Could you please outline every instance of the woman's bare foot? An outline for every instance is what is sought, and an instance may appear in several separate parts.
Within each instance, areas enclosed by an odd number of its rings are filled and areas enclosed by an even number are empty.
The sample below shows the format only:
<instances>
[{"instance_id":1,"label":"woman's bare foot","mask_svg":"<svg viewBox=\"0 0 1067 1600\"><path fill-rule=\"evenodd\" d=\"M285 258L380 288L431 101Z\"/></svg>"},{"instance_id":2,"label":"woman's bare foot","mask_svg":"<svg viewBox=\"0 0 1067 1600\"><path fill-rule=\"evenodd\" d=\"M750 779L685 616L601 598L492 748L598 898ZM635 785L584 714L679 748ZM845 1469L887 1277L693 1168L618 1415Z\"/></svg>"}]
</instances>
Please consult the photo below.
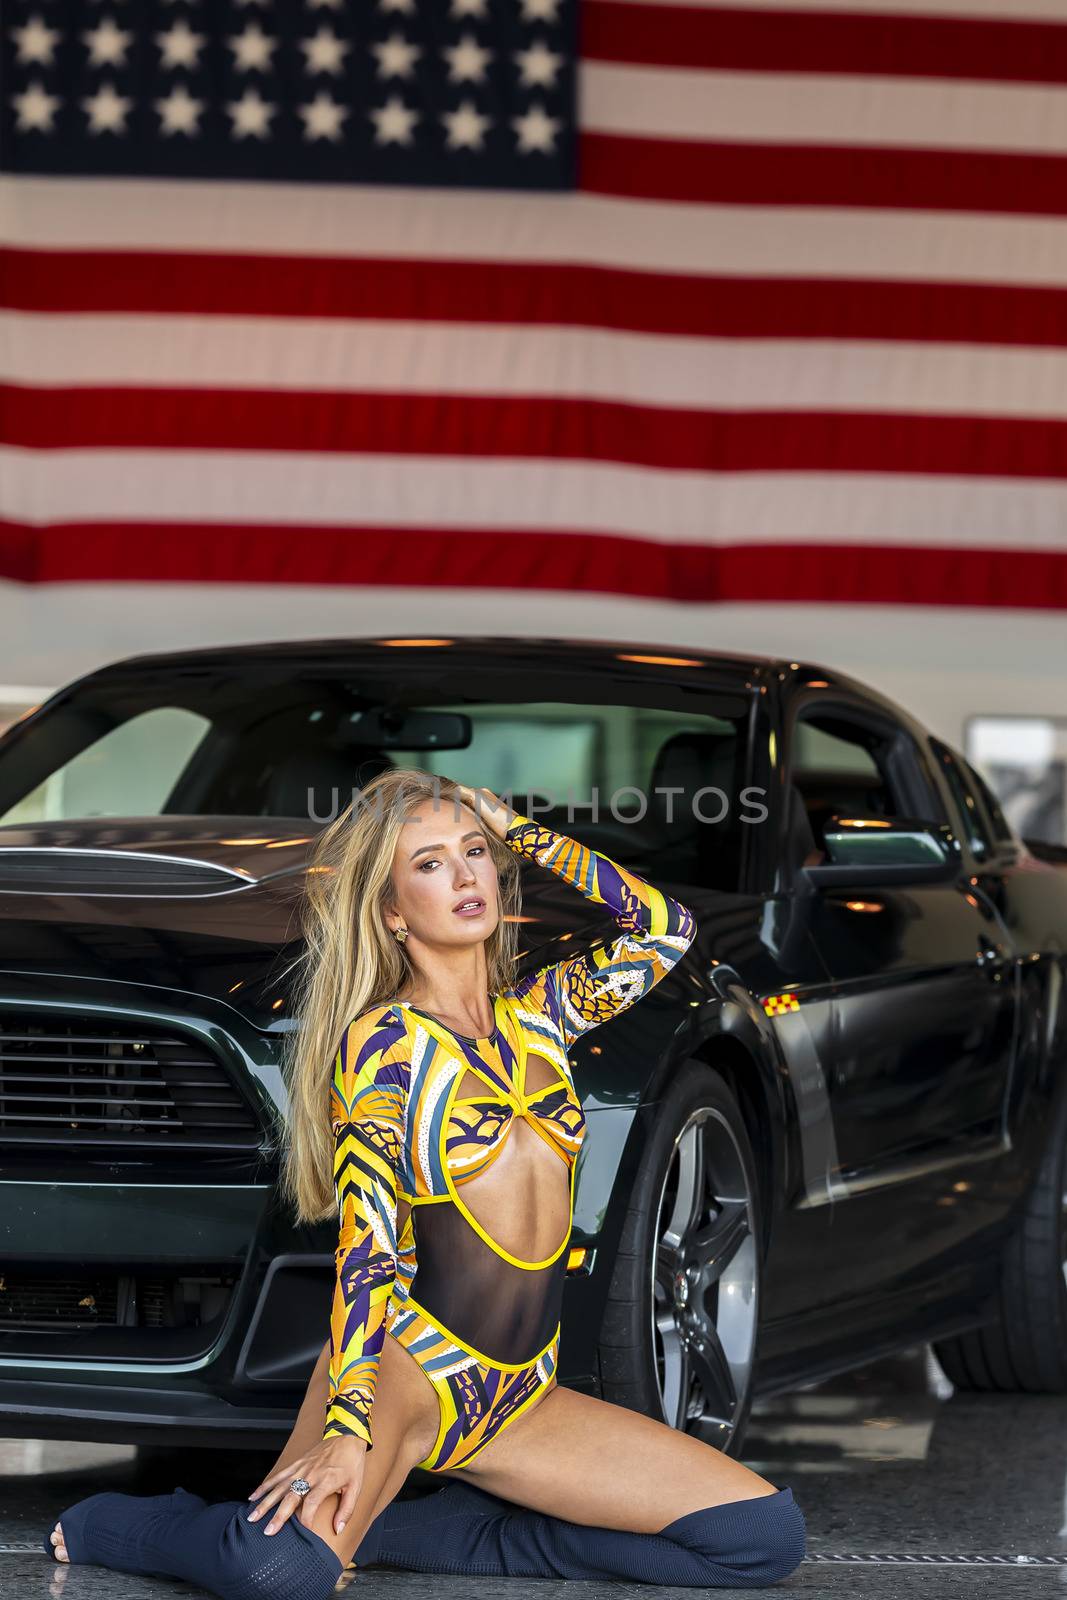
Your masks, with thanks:
<instances>
[{"instance_id":1,"label":"woman's bare foot","mask_svg":"<svg viewBox=\"0 0 1067 1600\"><path fill-rule=\"evenodd\" d=\"M64 1541L61 1523L57 1522L53 1531L50 1536L50 1541L55 1551L56 1558L59 1562L66 1563L70 1561L67 1553Z\"/></svg>"}]
</instances>

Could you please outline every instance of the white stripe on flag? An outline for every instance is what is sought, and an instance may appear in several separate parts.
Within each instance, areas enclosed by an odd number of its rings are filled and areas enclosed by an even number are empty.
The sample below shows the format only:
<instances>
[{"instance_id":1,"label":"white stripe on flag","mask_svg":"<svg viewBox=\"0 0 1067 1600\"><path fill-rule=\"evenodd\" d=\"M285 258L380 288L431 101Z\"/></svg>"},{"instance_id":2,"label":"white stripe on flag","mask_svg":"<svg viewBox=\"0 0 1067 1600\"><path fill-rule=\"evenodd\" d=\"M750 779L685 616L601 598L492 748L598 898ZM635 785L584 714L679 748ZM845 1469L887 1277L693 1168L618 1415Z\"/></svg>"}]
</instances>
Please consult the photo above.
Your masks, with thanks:
<instances>
[{"instance_id":1,"label":"white stripe on flag","mask_svg":"<svg viewBox=\"0 0 1067 1600\"><path fill-rule=\"evenodd\" d=\"M3 376L18 384L63 388L89 386L316 392L368 392L585 398L662 407L836 411L1067 418L1067 350L929 343L668 337L573 328L227 316L63 315L0 313Z\"/></svg>"},{"instance_id":2,"label":"white stripe on flag","mask_svg":"<svg viewBox=\"0 0 1067 1600\"><path fill-rule=\"evenodd\" d=\"M722 474L660 471L599 464L282 452L74 450L38 452L0 448L0 474L8 480L7 516L36 525L58 522L174 522L349 527L357 539L359 526L502 530L501 550L506 549L507 530L588 531L699 545L793 542L1067 551L1067 483L1059 481L852 473Z\"/></svg>"},{"instance_id":3,"label":"white stripe on flag","mask_svg":"<svg viewBox=\"0 0 1067 1600\"><path fill-rule=\"evenodd\" d=\"M870 75L760 73L740 71L699 71L590 63L582 69L582 125L593 131L629 136L705 141L965 149L980 156L983 150L1028 151L1051 155L1067 152L1067 88L1048 85L991 83Z\"/></svg>"},{"instance_id":4,"label":"white stripe on flag","mask_svg":"<svg viewBox=\"0 0 1067 1600\"><path fill-rule=\"evenodd\" d=\"M666 272L797 277L811 276L1062 286L1067 279L1067 218L807 207L693 206L576 196L420 191L416 205L408 191L348 186L0 178L0 235L9 245L61 249L79 248L327 257L399 257L407 259L567 262Z\"/></svg>"}]
</instances>

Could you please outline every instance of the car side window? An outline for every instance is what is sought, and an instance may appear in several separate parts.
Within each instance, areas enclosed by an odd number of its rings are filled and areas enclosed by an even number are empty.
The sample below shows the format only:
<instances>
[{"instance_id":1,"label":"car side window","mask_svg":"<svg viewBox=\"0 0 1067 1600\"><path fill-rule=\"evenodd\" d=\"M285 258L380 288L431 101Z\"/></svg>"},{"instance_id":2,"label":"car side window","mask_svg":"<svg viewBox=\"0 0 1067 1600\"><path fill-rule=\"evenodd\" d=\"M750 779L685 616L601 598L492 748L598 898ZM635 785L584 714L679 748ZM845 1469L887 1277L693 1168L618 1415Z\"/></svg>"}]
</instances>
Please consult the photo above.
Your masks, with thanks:
<instances>
[{"instance_id":1,"label":"car side window","mask_svg":"<svg viewBox=\"0 0 1067 1600\"><path fill-rule=\"evenodd\" d=\"M1012 842L1014 837L1009 823L994 792L977 768L965 760L963 765L971 780L973 787L984 804L986 812L990 820L993 832L997 839L1006 843Z\"/></svg>"},{"instance_id":2,"label":"car side window","mask_svg":"<svg viewBox=\"0 0 1067 1600\"><path fill-rule=\"evenodd\" d=\"M992 825L985 812L984 804L971 786L962 761L943 741L931 738L930 743L944 775L971 851L976 860L985 861L995 852L996 842Z\"/></svg>"},{"instance_id":3,"label":"car side window","mask_svg":"<svg viewBox=\"0 0 1067 1600\"><path fill-rule=\"evenodd\" d=\"M881 712L868 718L850 707L820 704L801 707L793 723L790 742L787 853L790 869L828 862L824 831L831 819L859 816L923 818L935 825L946 820L921 753L908 731Z\"/></svg>"}]
</instances>

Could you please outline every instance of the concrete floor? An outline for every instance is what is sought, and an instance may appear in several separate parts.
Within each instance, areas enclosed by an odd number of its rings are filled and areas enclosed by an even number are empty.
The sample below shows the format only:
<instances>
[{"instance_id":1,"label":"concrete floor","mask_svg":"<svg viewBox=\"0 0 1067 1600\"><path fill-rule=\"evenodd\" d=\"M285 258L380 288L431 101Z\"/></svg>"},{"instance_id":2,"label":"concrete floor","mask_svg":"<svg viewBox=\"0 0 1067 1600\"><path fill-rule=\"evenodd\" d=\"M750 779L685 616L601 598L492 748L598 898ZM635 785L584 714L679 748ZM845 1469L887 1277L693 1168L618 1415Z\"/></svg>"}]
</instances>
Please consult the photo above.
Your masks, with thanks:
<instances>
[{"instance_id":1,"label":"concrete floor","mask_svg":"<svg viewBox=\"0 0 1067 1600\"><path fill-rule=\"evenodd\" d=\"M855 1374L758 1404L753 1413L743 1458L754 1470L792 1489L808 1521L808 1559L775 1589L843 1600L863 1592L880 1600L947 1600L958 1595L1028 1600L1067 1592L1067 1397L978 1397L954 1392L925 1346ZM160 1459L123 1446L0 1441L0 1597L10 1600L154 1600L199 1594L183 1584L139 1579L93 1567L59 1567L39 1551L39 1538L65 1506L104 1487L150 1494L181 1483L213 1499L235 1498L252 1487L270 1458L191 1452ZM545 1600L564 1586L551 1580L448 1579L370 1569L356 1576L350 1592L371 1584L390 1600L496 1600ZM694 1593L615 1583L568 1584L586 1600Z\"/></svg>"}]
</instances>

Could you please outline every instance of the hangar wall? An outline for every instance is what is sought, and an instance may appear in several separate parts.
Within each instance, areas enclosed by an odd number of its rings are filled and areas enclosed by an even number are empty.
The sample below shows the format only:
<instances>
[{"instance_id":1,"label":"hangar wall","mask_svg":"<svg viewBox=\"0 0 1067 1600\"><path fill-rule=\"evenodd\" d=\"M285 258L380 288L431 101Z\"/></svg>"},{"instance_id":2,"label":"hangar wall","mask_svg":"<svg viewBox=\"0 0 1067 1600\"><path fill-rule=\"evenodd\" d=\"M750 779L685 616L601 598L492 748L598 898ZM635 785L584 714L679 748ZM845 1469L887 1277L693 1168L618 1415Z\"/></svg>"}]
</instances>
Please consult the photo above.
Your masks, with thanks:
<instances>
[{"instance_id":1,"label":"hangar wall","mask_svg":"<svg viewBox=\"0 0 1067 1600\"><path fill-rule=\"evenodd\" d=\"M901 702L944 738L962 745L964 721L976 713L1064 714L1062 677L1067 664L1067 614L1059 610L916 606L746 604L692 605L535 591L316 586L148 584L2 584L0 588L0 705L18 710L69 679L110 660L154 650L268 639L463 633L568 635L779 654L812 660L853 673Z\"/></svg>"}]
</instances>

